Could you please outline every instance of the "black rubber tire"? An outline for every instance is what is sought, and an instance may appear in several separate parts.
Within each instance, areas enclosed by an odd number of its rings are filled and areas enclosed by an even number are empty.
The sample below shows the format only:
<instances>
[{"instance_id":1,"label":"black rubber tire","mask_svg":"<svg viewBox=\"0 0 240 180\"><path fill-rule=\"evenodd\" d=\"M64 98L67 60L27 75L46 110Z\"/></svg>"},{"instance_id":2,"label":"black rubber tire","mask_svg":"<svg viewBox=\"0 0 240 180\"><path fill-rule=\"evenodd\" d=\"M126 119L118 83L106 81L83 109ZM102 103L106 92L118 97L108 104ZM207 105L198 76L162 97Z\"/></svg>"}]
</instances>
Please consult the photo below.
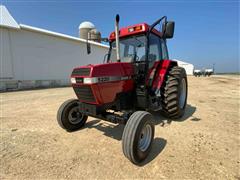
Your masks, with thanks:
<instances>
[{"instance_id":1,"label":"black rubber tire","mask_svg":"<svg viewBox=\"0 0 240 180\"><path fill-rule=\"evenodd\" d=\"M162 108L162 114L167 117L172 119L176 119L180 118L184 115L187 102L188 86L186 73L185 69L181 67L175 66L170 70L166 76L166 80L164 84L163 85L161 93L162 97L162 102L161 100ZM180 106L180 99L182 80L184 77L186 84L186 95L185 102L183 107Z\"/></svg>"},{"instance_id":2,"label":"black rubber tire","mask_svg":"<svg viewBox=\"0 0 240 180\"><path fill-rule=\"evenodd\" d=\"M122 138L122 149L124 154L132 163L137 164L138 164L144 160L148 155L151 149L152 144L154 136L154 124L153 119L151 114L145 111L137 111L131 115L127 122L126 126L125 126ZM149 145L145 151L141 151L139 147L138 146L139 141L143 127L147 125L150 125L151 129L151 140Z\"/></svg>"},{"instance_id":3,"label":"black rubber tire","mask_svg":"<svg viewBox=\"0 0 240 180\"><path fill-rule=\"evenodd\" d=\"M57 114L57 119L59 126L68 131L74 131L79 129L83 127L85 124L88 117L89 116L83 115L82 116L80 122L75 124L71 123L69 119L69 114L72 108L74 108L79 105L78 102L80 102L76 99L70 99L66 101L59 107Z\"/></svg>"}]
</instances>

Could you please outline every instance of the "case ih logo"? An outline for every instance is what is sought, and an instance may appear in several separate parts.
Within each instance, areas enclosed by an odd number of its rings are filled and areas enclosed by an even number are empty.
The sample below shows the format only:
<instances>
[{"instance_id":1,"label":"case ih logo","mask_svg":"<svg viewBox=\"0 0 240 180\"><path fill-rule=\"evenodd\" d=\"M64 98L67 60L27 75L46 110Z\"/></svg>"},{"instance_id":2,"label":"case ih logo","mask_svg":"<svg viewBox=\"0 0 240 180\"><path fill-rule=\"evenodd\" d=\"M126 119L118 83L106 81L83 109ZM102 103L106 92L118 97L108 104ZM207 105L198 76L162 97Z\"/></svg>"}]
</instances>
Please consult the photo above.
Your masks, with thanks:
<instances>
[{"instance_id":1,"label":"case ih logo","mask_svg":"<svg viewBox=\"0 0 240 180\"><path fill-rule=\"evenodd\" d=\"M83 83L83 78L76 78L76 82L79 83Z\"/></svg>"}]
</instances>

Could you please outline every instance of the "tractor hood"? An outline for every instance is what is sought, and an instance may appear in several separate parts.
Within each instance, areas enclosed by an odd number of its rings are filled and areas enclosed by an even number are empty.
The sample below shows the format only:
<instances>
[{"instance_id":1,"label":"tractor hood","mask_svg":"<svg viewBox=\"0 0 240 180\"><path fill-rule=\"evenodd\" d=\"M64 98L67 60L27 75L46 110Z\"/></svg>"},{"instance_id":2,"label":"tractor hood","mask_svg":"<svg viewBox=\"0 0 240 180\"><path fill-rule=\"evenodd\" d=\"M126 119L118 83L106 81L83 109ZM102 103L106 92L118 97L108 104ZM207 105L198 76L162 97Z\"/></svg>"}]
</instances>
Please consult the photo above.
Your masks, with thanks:
<instances>
[{"instance_id":1,"label":"tractor hood","mask_svg":"<svg viewBox=\"0 0 240 180\"><path fill-rule=\"evenodd\" d=\"M74 69L72 73L71 77L96 77L113 78L130 77L133 75L134 71L133 65L131 63L121 62L116 62L114 63L98 64L94 65L90 64L86 66L82 66Z\"/></svg>"},{"instance_id":2,"label":"tractor hood","mask_svg":"<svg viewBox=\"0 0 240 180\"><path fill-rule=\"evenodd\" d=\"M117 96L123 93L132 91L134 87L134 82L132 78L134 72L132 63L116 62L117 63L112 63L92 65L82 66L74 69L71 76L71 82L75 92L78 98L81 102L100 105L114 102Z\"/></svg>"}]
</instances>

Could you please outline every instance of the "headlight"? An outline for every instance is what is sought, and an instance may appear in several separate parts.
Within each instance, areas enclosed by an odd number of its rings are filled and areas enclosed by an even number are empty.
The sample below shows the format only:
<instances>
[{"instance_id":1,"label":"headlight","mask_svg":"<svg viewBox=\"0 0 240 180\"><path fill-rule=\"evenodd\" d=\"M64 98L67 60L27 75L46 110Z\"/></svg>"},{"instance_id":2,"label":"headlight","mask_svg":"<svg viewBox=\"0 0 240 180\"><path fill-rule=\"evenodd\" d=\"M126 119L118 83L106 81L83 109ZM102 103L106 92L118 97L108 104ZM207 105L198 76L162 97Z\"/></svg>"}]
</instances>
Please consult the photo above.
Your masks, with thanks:
<instances>
[{"instance_id":1,"label":"headlight","mask_svg":"<svg viewBox=\"0 0 240 180\"><path fill-rule=\"evenodd\" d=\"M97 78L84 78L83 81L84 84L90 84L97 83L97 81L98 83Z\"/></svg>"},{"instance_id":2,"label":"headlight","mask_svg":"<svg viewBox=\"0 0 240 180\"><path fill-rule=\"evenodd\" d=\"M92 78L84 78L83 81L84 84L91 84L92 82Z\"/></svg>"},{"instance_id":3,"label":"headlight","mask_svg":"<svg viewBox=\"0 0 240 180\"><path fill-rule=\"evenodd\" d=\"M71 78L71 83L74 84L76 83L76 79L75 78Z\"/></svg>"}]
</instances>

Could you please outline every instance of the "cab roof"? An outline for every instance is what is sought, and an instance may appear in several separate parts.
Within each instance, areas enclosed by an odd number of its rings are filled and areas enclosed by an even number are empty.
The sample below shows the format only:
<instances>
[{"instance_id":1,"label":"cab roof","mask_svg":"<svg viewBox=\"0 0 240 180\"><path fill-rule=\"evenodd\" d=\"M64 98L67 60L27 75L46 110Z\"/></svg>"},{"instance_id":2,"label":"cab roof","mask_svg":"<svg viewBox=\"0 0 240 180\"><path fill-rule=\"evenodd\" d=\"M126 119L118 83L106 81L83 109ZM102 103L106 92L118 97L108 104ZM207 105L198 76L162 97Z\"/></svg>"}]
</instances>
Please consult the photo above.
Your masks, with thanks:
<instances>
[{"instance_id":1,"label":"cab roof","mask_svg":"<svg viewBox=\"0 0 240 180\"><path fill-rule=\"evenodd\" d=\"M121 28L119 31L119 38L125 37L133 35L142 34L146 33L150 29L150 25L149 25L145 23L139 23L141 24L137 24ZM157 30L155 28L151 31L155 34L160 37L162 36L162 33ZM110 42L115 40L115 32L112 32L109 37Z\"/></svg>"}]
</instances>

